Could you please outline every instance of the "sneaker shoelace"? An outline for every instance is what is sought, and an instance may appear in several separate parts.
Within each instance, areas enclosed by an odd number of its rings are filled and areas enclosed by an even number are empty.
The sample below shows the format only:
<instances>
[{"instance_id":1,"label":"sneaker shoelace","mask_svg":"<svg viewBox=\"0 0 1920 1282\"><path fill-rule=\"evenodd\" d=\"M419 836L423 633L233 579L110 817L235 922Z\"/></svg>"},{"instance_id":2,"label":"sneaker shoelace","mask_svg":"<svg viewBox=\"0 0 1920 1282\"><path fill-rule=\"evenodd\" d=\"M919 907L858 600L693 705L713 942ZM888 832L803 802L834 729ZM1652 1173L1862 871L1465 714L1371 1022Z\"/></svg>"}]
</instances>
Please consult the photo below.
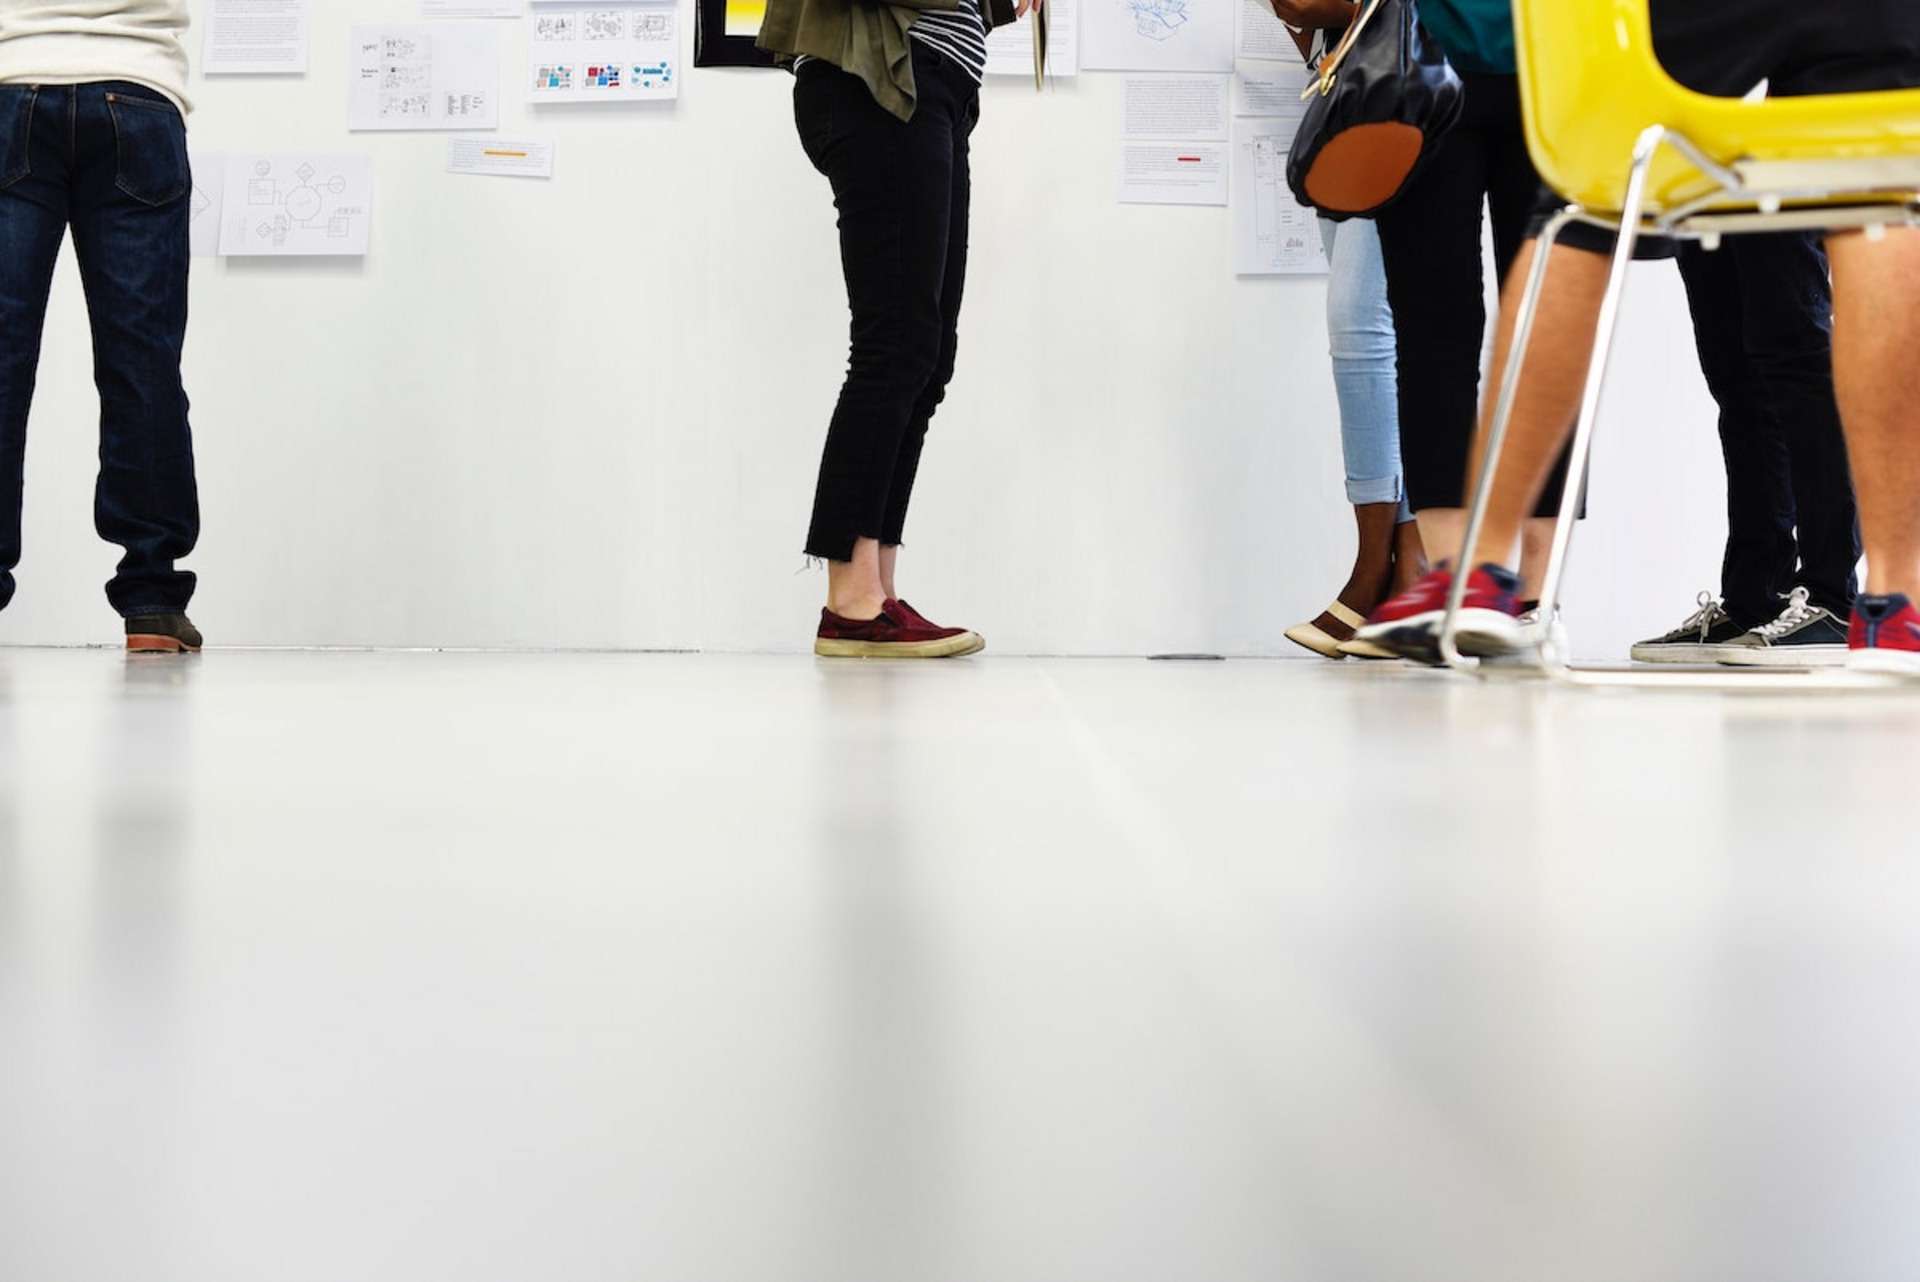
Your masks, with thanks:
<instances>
[{"instance_id":1,"label":"sneaker shoelace","mask_svg":"<svg viewBox=\"0 0 1920 1282\"><path fill-rule=\"evenodd\" d=\"M1679 633L1697 632L1699 639L1704 642L1713 626L1725 616L1721 601L1707 591L1700 591L1695 599L1699 609L1682 622L1675 631Z\"/></svg>"},{"instance_id":2,"label":"sneaker shoelace","mask_svg":"<svg viewBox=\"0 0 1920 1282\"><path fill-rule=\"evenodd\" d=\"M1791 592L1787 606L1777 618L1755 629L1755 633L1765 642L1770 643L1802 626L1824 611L1810 605L1808 590L1804 587L1795 587Z\"/></svg>"}]
</instances>

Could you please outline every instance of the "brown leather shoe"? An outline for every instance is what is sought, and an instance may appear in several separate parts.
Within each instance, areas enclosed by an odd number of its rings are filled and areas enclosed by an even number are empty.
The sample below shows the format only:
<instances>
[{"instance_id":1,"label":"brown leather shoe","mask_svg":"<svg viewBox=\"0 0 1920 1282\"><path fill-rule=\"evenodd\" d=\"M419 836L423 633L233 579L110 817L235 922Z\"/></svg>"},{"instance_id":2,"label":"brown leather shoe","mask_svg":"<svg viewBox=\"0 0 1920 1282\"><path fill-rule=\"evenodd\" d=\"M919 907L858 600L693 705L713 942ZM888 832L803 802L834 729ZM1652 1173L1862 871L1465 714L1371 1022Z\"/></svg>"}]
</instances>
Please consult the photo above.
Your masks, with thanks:
<instances>
[{"instance_id":1,"label":"brown leather shoe","mask_svg":"<svg viewBox=\"0 0 1920 1282\"><path fill-rule=\"evenodd\" d=\"M183 612L163 612L130 616L125 619L126 643L127 651L135 653L164 653L197 652L202 648L203 638Z\"/></svg>"}]
</instances>

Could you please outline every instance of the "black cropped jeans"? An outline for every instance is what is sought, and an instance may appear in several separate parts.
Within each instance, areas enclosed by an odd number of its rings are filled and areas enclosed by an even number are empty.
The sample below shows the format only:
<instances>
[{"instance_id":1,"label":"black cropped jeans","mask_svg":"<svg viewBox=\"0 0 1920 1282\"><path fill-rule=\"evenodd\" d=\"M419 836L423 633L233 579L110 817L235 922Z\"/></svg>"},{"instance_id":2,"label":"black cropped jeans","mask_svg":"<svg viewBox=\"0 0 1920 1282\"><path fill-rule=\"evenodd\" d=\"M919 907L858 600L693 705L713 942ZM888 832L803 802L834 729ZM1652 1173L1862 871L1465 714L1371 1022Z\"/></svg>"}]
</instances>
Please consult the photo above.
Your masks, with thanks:
<instances>
[{"instance_id":1,"label":"black cropped jeans","mask_svg":"<svg viewBox=\"0 0 1920 1282\"><path fill-rule=\"evenodd\" d=\"M1412 510L1464 507L1467 462L1478 414L1486 320L1486 266L1482 261L1483 208L1491 215L1495 280L1504 280L1535 217L1543 188L1523 136L1517 77L1462 72L1465 94L1462 115L1400 197L1376 217L1396 338L1401 451L1407 494ZM1534 514L1551 517L1557 512L1567 463L1563 453Z\"/></svg>"},{"instance_id":2,"label":"black cropped jeans","mask_svg":"<svg viewBox=\"0 0 1920 1282\"><path fill-rule=\"evenodd\" d=\"M967 255L969 196L969 137L978 112L978 87L962 68L935 50L912 42L918 104L906 122L877 106L864 82L824 61L807 61L797 71L794 100L796 126L808 159L832 183L851 319L848 371L827 431L805 551L810 555L847 562L859 537L899 544L929 425L953 372Z\"/></svg>"}]
</instances>

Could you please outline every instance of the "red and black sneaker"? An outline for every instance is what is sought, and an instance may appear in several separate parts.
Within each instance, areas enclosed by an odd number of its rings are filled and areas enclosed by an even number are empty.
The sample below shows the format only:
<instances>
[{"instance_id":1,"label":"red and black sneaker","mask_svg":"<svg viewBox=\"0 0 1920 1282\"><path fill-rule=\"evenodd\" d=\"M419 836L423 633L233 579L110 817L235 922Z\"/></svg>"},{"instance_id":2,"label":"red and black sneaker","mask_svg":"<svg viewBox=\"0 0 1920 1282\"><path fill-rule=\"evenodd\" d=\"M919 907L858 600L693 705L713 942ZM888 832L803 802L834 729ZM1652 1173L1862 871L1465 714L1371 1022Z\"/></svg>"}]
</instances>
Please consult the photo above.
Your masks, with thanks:
<instances>
[{"instance_id":1,"label":"red and black sneaker","mask_svg":"<svg viewBox=\"0 0 1920 1282\"><path fill-rule=\"evenodd\" d=\"M936 626L901 606L899 601L887 600L876 618L865 620L847 619L823 608L813 652L822 657L901 658L940 658L967 655L985 648L983 639L967 629Z\"/></svg>"},{"instance_id":2,"label":"red and black sneaker","mask_svg":"<svg viewBox=\"0 0 1920 1282\"><path fill-rule=\"evenodd\" d=\"M1920 677L1920 612L1904 594L1864 595L1855 598L1848 638L1847 666L1854 670Z\"/></svg>"},{"instance_id":3,"label":"red and black sneaker","mask_svg":"<svg viewBox=\"0 0 1920 1282\"><path fill-rule=\"evenodd\" d=\"M1404 592L1380 605L1356 634L1356 638L1417 661L1430 663L1439 662L1439 636L1453 582L1450 568L1443 565L1429 572ZM1517 575L1496 564L1484 563L1470 573L1455 636L1462 654L1479 657L1495 657L1516 652L1526 644L1527 633L1521 622Z\"/></svg>"},{"instance_id":4,"label":"red and black sneaker","mask_svg":"<svg viewBox=\"0 0 1920 1282\"><path fill-rule=\"evenodd\" d=\"M908 620L916 625L931 628L939 627L921 614L902 598L894 598L893 603ZM959 652L963 654L976 652L985 648L984 638L979 633L973 633L976 643L971 650Z\"/></svg>"}]
</instances>

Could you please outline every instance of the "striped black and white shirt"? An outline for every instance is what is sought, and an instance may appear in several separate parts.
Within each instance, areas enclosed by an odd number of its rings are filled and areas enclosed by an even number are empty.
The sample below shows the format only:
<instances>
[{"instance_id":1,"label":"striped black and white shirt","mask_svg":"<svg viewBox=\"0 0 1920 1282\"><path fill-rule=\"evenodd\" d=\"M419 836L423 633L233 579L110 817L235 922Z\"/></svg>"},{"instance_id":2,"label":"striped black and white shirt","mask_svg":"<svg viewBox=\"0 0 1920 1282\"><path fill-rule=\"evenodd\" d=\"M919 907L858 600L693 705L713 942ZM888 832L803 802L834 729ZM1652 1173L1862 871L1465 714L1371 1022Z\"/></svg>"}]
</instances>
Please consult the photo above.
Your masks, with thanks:
<instances>
[{"instance_id":1,"label":"striped black and white shirt","mask_svg":"<svg viewBox=\"0 0 1920 1282\"><path fill-rule=\"evenodd\" d=\"M977 85L983 81L986 62L986 29L979 0L961 0L959 7L952 10L923 10L908 31L909 38L920 42L952 59L965 70Z\"/></svg>"},{"instance_id":2,"label":"striped black and white shirt","mask_svg":"<svg viewBox=\"0 0 1920 1282\"><path fill-rule=\"evenodd\" d=\"M983 83L986 59L985 44L986 31L980 0L960 0L959 7L953 10L921 10L918 17L908 29L910 39L920 42L952 59L964 69L976 84ZM815 60L811 55L801 54L792 63L794 69Z\"/></svg>"}]
</instances>

